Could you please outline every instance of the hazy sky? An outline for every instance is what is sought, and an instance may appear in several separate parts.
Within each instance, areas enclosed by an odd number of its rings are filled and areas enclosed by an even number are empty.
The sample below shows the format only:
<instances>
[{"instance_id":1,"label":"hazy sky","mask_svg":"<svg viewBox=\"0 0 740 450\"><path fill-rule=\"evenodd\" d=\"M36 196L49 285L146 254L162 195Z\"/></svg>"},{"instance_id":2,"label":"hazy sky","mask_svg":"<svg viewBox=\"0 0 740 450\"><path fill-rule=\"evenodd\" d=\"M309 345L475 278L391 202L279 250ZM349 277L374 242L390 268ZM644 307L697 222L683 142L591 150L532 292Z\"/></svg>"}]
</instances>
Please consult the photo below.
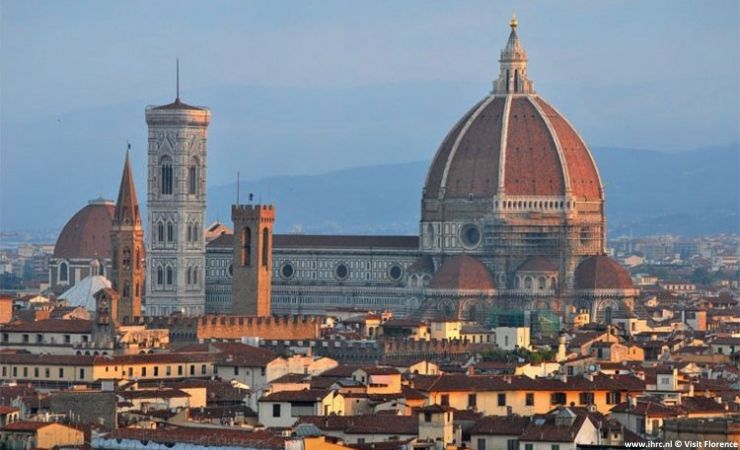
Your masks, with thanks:
<instances>
[{"instance_id":1,"label":"hazy sky","mask_svg":"<svg viewBox=\"0 0 740 450\"><path fill-rule=\"evenodd\" d=\"M249 178L286 173L312 173L353 165L430 159L439 141L465 109L487 93L498 72L498 55L507 38L509 16L515 10L520 20L520 35L530 60L529 73L537 91L561 109L592 145L656 149L670 151L738 143L740 116L740 3L736 1L491 1L428 0L364 1L30 1L1 0L0 133L1 215L20 213L8 206L8 197L28 189L28 179L45 179L24 202L42 201L64 182L79 205L101 193L111 198L116 189L126 139L140 149L133 157L138 180L145 180L145 105L169 102L174 96L174 59L181 57L183 99L213 108L209 155L209 185L231 181L236 166Z\"/></svg>"}]
</instances>

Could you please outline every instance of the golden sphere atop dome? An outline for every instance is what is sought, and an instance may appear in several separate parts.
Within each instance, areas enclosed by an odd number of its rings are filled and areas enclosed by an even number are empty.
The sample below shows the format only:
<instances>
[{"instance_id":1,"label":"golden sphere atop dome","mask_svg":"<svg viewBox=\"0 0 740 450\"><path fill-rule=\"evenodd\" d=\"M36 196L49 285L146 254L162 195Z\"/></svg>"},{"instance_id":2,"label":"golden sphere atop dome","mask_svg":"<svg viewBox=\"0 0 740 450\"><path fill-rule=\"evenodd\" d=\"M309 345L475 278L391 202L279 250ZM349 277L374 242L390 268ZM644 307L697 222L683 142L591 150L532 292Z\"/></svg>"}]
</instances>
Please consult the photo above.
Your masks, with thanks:
<instances>
[{"instance_id":1,"label":"golden sphere atop dome","mask_svg":"<svg viewBox=\"0 0 740 450\"><path fill-rule=\"evenodd\" d=\"M518 26L518 21L515 13L513 13L510 22L510 26L513 30L514 29Z\"/></svg>"}]
</instances>

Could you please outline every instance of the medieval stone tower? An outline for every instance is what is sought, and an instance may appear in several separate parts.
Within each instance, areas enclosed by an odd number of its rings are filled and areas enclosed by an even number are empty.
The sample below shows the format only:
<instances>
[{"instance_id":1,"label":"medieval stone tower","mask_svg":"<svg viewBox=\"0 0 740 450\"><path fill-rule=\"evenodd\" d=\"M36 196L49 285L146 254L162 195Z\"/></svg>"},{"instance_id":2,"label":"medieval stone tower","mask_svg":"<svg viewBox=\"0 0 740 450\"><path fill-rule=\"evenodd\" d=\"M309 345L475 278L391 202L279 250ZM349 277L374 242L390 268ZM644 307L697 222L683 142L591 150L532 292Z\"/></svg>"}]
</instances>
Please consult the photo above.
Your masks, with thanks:
<instances>
[{"instance_id":1,"label":"medieval stone tower","mask_svg":"<svg viewBox=\"0 0 740 450\"><path fill-rule=\"evenodd\" d=\"M95 348L111 349L115 349L117 328L119 324L116 318L119 314L119 308L120 296L114 289L108 288L103 288L94 294L96 309L96 315L92 330L92 341Z\"/></svg>"},{"instance_id":2,"label":"medieval stone tower","mask_svg":"<svg viewBox=\"0 0 740 450\"><path fill-rule=\"evenodd\" d=\"M204 226L206 203L206 176L207 130L211 117L210 109L193 106L180 102L179 94L172 104L146 108L146 120L148 127L148 230L146 315L167 315L177 312L190 316L203 314L205 310L205 251Z\"/></svg>"},{"instance_id":3,"label":"medieval stone tower","mask_svg":"<svg viewBox=\"0 0 740 450\"><path fill-rule=\"evenodd\" d=\"M232 218L234 226L233 270L233 297L232 314L237 315L247 315L268 316L271 312L272 241L272 232L275 215L274 205L232 205Z\"/></svg>"},{"instance_id":4,"label":"medieval stone tower","mask_svg":"<svg viewBox=\"0 0 740 450\"><path fill-rule=\"evenodd\" d=\"M127 150L119 192L112 222L111 234L112 264L111 279L113 288L119 293L120 300L115 319L125 324L140 316L145 277L144 261L145 255L143 231L136 192L129 157Z\"/></svg>"}]
</instances>

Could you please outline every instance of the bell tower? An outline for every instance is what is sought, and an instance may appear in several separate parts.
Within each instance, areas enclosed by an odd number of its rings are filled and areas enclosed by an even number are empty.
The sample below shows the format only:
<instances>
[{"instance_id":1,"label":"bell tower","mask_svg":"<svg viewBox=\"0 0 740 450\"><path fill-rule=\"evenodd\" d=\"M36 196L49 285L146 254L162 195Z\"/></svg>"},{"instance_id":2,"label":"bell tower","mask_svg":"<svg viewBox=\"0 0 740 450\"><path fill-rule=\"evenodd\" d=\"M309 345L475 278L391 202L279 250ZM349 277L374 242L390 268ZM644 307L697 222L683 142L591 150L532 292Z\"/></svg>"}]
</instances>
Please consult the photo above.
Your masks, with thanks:
<instances>
[{"instance_id":1,"label":"bell tower","mask_svg":"<svg viewBox=\"0 0 740 450\"><path fill-rule=\"evenodd\" d=\"M129 157L130 144L126 156L117 201L115 207L111 231L112 257L112 266L111 277L112 285L120 297L118 307L115 312L114 319L123 324L130 323L136 318L141 316L142 297L144 293L145 272L144 267L144 248L143 231L136 192Z\"/></svg>"},{"instance_id":2,"label":"bell tower","mask_svg":"<svg viewBox=\"0 0 740 450\"><path fill-rule=\"evenodd\" d=\"M177 312L190 316L202 315L205 310L205 241L204 231L206 203L206 178L207 132L212 113L207 108L188 105L180 101L178 75L178 90L175 101L167 105L146 107L146 120L148 127L148 180L147 199L148 229L146 305L146 316L165 316Z\"/></svg>"},{"instance_id":3,"label":"bell tower","mask_svg":"<svg viewBox=\"0 0 740 450\"><path fill-rule=\"evenodd\" d=\"M102 288L94 294L96 309L95 319L93 323L92 333L91 337L95 348L115 349L117 329L119 324L116 318L119 313L119 308L120 296L114 289L108 288Z\"/></svg>"},{"instance_id":4,"label":"bell tower","mask_svg":"<svg viewBox=\"0 0 740 450\"><path fill-rule=\"evenodd\" d=\"M269 316L271 312L272 243L272 232L275 215L274 205L238 205L232 205L232 219L234 227L232 307L232 315L243 315Z\"/></svg>"}]
</instances>

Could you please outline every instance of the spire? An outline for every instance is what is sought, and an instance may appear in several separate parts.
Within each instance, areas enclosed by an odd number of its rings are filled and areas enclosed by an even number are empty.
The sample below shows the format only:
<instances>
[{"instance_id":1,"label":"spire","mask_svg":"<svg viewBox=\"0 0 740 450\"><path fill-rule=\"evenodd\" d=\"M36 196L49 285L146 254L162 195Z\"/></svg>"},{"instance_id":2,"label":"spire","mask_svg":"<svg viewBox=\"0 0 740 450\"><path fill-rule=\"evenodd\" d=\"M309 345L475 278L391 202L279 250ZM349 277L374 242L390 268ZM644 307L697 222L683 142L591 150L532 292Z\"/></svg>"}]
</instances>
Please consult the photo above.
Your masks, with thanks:
<instances>
[{"instance_id":1,"label":"spire","mask_svg":"<svg viewBox=\"0 0 740 450\"><path fill-rule=\"evenodd\" d=\"M180 103L180 96L179 71L179 58L177 58L176 61L176 97L175 101L176 103Z\"/></svg>"},{"instance_id":2,"label":"spire","mask_svg":"<svg viewBox=\"0 0 740 450\"><path fill-rule=\"evenodd\" d=\"M518 26L518 21L515 14L513 14L509 24L511 30L507 44L501 55L501 60L522 60L526 62L526 51L522 48L516 29Z\"/></svg>"},{"instance_id":3,"label":"spire","mask_svg":"<svg viewBox=\"0 0 740 450\"><path fill-rule=\"evenodd\" d=\"M140 217L137 197L131 168L129 155L130 149L130 144L128 144L122 177L113 220L116 223L120 225L127 224L135 225L140 223Z\"/></svg>"},{"instance_id":4,"label":"spire","mask_svg":"<svg viewBox=\"0 0 740 450\"><path fill-rule=\"evenodd\" d=\"M517 31L518 25L518 19L514 13L509 23L511 29L507 43L505 47L500 54L500 73L499 77L493 84L493 94L520 94L533 93L533 83L527 79L526 71L527 67L527 58L526 51L521 44Z\"/></svg>"}]
</instances>

